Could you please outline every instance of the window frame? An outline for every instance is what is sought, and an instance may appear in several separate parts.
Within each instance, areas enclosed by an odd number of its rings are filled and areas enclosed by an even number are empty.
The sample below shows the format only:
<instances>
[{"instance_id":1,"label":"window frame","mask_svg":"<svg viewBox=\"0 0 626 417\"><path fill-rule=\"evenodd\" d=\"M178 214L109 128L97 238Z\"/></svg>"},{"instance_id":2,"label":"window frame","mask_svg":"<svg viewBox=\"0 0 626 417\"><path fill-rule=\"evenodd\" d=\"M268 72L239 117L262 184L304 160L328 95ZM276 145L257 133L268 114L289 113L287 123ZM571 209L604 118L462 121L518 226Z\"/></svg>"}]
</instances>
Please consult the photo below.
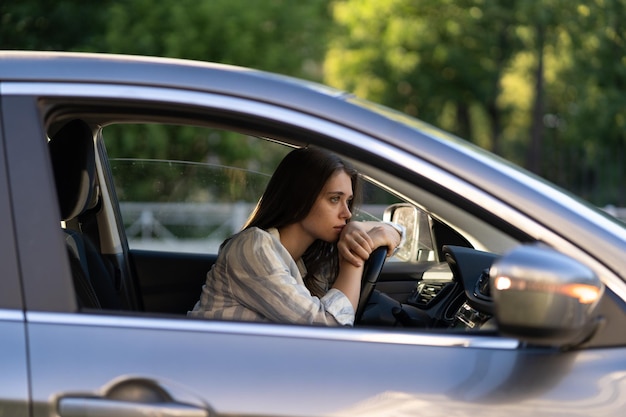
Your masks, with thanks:
<instances>
[{"instance_id":1,"label":"window frame","mask_svg":"<svg viewBox=\"0 0 626 417\"><path fill-rule=\"evenodd\" d=\"M549 239L560 239L528 217L460 178L399 148L385 145L378 139L356 130L300 111L253 100L212 93L193 91L174 90L165 88L95 84L35 83L31 84L13 84L11 90L19 95L32 95L36 90L41 112L49 123L75 117L88 118L96 113L97 117L90 122L106 125L110 121L132 121L152 120L178 122L192 120L200 125L207 123L214 127L220 122L229 129L240 125L239 131L256 135L260 132L269 132L272 139L300 145L307 143L311 132L315 132L315 144L358 159L367 160L369 169L376 172L383 180L395 178L395 185L406 181L405 187L415 188L408 181L426 181L418 188L424 188L425 192L432 192L435 185L437 191L445 194L441 198L452 195L459 199L462 195L466 204L471 204L485 216L489 217L489 212L498 212L500 216L515 219L514 223L530 233L545 236ZM75 311L75 301L67 299L55 300L55 306L36 300L28 308L32 310ZM104 205L116 223L120 224L113 190L109 188L104 194L113 199ZM104 177L104 185L111 184L105 156L101 154L98 160L98 168ZM127 256L128 250L120 234L116 249L123 256ZM32 291L43 278L30 275L26 278ZM102 144L98 143L98 153L104 152ZM397 190L404 192L401 185ZM119 229L114 233L124 233ZM391 167L388 161L394 161ZM209 116L213 119L207 122Z\"/></svg>"},{"instance_id":2,"label":"window frame","mask_svg":"<svg viewBox=\"0 0 626 417\"><path fill-rule=\"evenodd\" d=\"M2 279L0 295L0 310L7 310L2 314L5 318L22 319L22 314L13 314L18 310L23 310L23 300L19 276L19 270L15 234L14 215L12 210L8 175L9 169L5 149L6 145L4 132L12 133L10 130L11 126L5 126L4 119L11 116L10 112L5 115L3 111L0 115L0 218L4 225L0 234L0 262L2 273L0 273ZM3 97L0 106L0 111L10 108L11 102Z\"/></svg>"},{"instance_id":3,"label":"window frame","mask_svg":"<svg viewBox=\"0 0 626 417\"><path fill-rule=\"evenodd\" d=\"M29 95L6 95L2 95L2 117L5 136L5 148L11 197L6 200L11 202L13 226L7 235L14 231L15 251L6 255L13 255L13 260L7 260L7 266L18 260L17 269L21 278L20 284L23 294L19 296L19 287L13 286L15 300L23 301L25 310L56 311L74 311L76 307L70 270L60 224L60 212L57 199L56 188L37 96Z\"/></svg>"}]
</instances>

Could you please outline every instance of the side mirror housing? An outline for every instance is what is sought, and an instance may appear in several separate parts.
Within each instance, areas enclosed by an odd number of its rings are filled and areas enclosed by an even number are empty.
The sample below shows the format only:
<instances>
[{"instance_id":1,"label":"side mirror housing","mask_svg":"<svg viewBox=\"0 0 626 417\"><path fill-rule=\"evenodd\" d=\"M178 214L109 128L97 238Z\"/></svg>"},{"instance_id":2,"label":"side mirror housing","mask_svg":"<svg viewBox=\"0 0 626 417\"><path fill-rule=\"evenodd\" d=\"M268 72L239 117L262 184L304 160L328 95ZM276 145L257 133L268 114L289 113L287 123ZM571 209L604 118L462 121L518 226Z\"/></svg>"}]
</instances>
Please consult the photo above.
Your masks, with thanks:
<instances>
[{"instance_id":1,"label":"side mirror housing","mask_svg":"<svg viewBox=\"0 0 626 417\"><path fill-rule=\"evenodd\" d=\"M430 235L429 219L427 214L410 204L406 203L399 203L388 206L385 210L383 216L383 221L389 221L404 226L406 230L406 240L396 253L395 257L402 261L414 262L417 261L434 261L435 253L432 247L432 239Z\"/></svg>"},{"instance_id":2,"label":"side mirror housing","mask_svg":"<svg viewBox=\"0 0 626 417\"><path fill-rule=\"evenodd\" d=\"M532 344L564 347L574 345L581 342L592 333L596 325L595 311L604 290L602 282L591 270L577 261L550 248L536 245L521 245L494 262L489 271L491 292L494 303L494 314L500 331L504 334Z\"/></svg>"}]
</instances>

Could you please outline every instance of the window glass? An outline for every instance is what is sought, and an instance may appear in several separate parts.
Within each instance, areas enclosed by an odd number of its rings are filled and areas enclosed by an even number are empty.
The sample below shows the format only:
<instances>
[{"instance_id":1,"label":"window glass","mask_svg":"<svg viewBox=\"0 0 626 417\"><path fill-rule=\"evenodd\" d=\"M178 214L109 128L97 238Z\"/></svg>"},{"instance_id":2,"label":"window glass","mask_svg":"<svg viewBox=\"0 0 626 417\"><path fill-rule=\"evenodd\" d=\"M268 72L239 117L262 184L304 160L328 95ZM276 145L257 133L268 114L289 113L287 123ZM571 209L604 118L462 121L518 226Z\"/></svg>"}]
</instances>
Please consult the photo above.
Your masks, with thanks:
<instances>
[{"instance_id":1,"label":"window glass","mask_svg":"<svg viewBox=\"0 0 626 417\"><path fill-rule=\"evenodd\" d=\"M130 249L144 249L198 253L217 253L220 244L228 237L240 229L252 211L280 160L290 151L290 147L271 141L234 132L201 127L154 124L122 124L104 127L103 136ZM353 217L357 220L381 220L386 206L403 201L371 182L363 181L363 202Z\"/></svg>"},{"instance_id":2,"label":"window glass","mask_svg":"<svg viewBox=\"0 0 626 417\"><path fill-rule=\"evenodd\" d=\"M199 127L149 124L145 125L117 125L106 127L103 133L120 208L130 248L206 253L215 253L223 240L241 227L263 191L275 167L290 149L280 144L232 132Z\"/></svg>"}]
</instances>

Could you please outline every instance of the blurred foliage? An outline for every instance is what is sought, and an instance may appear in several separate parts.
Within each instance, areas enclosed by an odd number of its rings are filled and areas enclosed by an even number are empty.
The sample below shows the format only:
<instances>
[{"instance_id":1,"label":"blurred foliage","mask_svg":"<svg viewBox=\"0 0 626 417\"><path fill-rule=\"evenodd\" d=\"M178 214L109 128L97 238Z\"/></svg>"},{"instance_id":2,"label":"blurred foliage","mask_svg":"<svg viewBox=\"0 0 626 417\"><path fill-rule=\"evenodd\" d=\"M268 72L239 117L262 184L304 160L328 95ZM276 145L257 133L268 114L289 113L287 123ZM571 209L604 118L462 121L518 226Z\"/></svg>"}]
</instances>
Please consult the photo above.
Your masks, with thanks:
<instances>
[{"instance_id":1,"label":"blurred foliage","mask_svg":"<svg viewBox=\"0 0 626 417\"><path fill-rule=\"evenodd\" d=\"M96 3L76 0L3 0L0 4L0 49L49 49L108 52L179 57L247 66L323 82L407 113L452 132L544 176L599 205L626 205L626 29L626 0L308 0L302 3L290 0L158 0L102 0ZM226 161L245 160L254 150L237 139L224 137L219 154ZM128 146L117 140L112 148ZM182 148L182 152L209 152L196 150Z\"/></svg>"},{"instance_id":2,"label":"blurred foliage","mask_svg":"<svg viewBox=\"0 0 626 417\"><path fill-rule=\"evenodd\" d=\"M499 154L600 205L611 204L626 205L626 51L624 22L626 17L626 0L544 0L537 2L517 0L338 0L332 3L333 18L336 23L328 49L324 70L326 83L354 92L359 96L386 104L457 134Z\"/></svg>"},{"instance_id":3,"label":"blurred foliage","mask_svg":"<svg viewBox=\"0 0 626 417\"><path fill-rule=\"evenodd\" d=\"M0 49L53 50L71 51L76 50L106 50L106 46L102 35L105 30L109 6L114 0L100 0L96 2L79 0L0 0Z\"/></svg>"},{"instance_id":4,"label":"blurred foliage","mask_svg":"<svg viewBox=\"0 0 626 417\"><path fill-rule=\"evenodd\" d=\"M295 2L291 0L212 0L208 1L188 0L131 0L113 2L108 10L106 44L109 52L176 57L240 65L312 79L321 80L321 61L326 45L326 34L331 23L326 0L308 0L304 2Z\"/></svg>"},{"instance_id":5,"label":"blurred foliage","mask_svg":"<svg viewBox=\"0 0 626 417\"><path fill-rule=\"evenodd\" d=\"M373 0L355 0L334 2L334 17L339 27L330 45L325 64L326 82L354 92L358 95L390 106L452 131L465 138L474 138L480 145L497 148L501 128L498 118L507 116L509 108L498 109L496 103L500 90L499 81L505 68L504 63L521 48L519 39L515 34L511 15L508 11L509 1L491 1L481 8L471 6L470 1L426 1L392 0L384 2Z\"/></svg>"},{"instance_id":6,"label":"blurred foliage","mask_svg":"<svg viewBox=\"0 0 626 417\"><path fill-rule=\"evenodd\" d=\"M102 132L116 185L116 191L120 201L187 202L200 202L239 201L256 202L259 196L258 191L265 187L260 187L258 181L266 181L289 149L279 144L254 138L233 132L203 127L151 124L119 124L105 127Z\"/></svg>"}]
</instances>

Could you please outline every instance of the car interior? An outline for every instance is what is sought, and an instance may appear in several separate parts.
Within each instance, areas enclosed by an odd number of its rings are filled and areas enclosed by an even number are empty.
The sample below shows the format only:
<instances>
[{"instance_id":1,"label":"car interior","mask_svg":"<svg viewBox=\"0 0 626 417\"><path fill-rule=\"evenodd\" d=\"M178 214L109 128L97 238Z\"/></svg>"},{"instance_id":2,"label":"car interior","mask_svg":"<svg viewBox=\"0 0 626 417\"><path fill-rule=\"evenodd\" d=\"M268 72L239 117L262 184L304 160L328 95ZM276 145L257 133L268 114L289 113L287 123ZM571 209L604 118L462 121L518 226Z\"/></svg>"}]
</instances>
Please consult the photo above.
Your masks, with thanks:
<instances>
[{"instance_id":1,"label":"car interior","mask_svg":"<svg viewBox=\"0 0 626 417\"><path fill-rule=\"evenodd\" d=\"M49 142L49 148L53 166L61 214L61 222L65 225L63 229L76 292L78 305L82 308L118 309L122 307L121 292L121 278L115 265L101 255L96 243L92 239L91 235L97 238L96 214L99 208L100 200L96 184L96 174L95 153L91 129L84 121L76 119L68 123L55 133Z\"/></svg>"},{"instance_id":2,"label":"car interior","mask_svg":"<svg viewBox=\"0 0 626 417\"><path fill-rule=\"evenodd\" d=\"M163 247L144 246L130 237L129 225L139 218L125 219L122 206L133 199L123 181L141 178L140 168L149 164L134 159L117 157L107 135L113 126L123 131L129 123L128 116L109 116L107 121L87 112L80 117L64 115L50 122L48 128L49 148L59 200L61 223L74 283L78 310L92 313L116 311L137 314L184 317L197 301L206 275L217 256L217 249L195 251L173 250ZM520 241L450 200L393 174L371 158L348 157L362 174L373 196L383 202L365 201L360 216L365 219L389 217L391 208L404 205L412 207L420 223L418 239L420 252L402 260L392 259L379 265L382 270L372 286L355 325L375 327L439 328L469 330L493 330L486 271L497 256L491 249L512 247ZM242 129L237 134L247 139L288 148L303 145L302 135L277 131ZM184 126L198 122L134 114L132 123L155 123ZM263 189L262 179L248 198L251 207ZM225 182L231 181L243 171L238 168L227 172ZM174 160L154 158L165 165L176 165ZM214 122L207 127L224 129L224 123ZM368 203L379 211L375 216L368 212ZM263 178L271 175L271 169L264 168ZM196 188L192 194L203 194ZM116 177L118 171L127 176ZM229 123L228 130L236 131Z\"/></svg>"}]
</instances>

